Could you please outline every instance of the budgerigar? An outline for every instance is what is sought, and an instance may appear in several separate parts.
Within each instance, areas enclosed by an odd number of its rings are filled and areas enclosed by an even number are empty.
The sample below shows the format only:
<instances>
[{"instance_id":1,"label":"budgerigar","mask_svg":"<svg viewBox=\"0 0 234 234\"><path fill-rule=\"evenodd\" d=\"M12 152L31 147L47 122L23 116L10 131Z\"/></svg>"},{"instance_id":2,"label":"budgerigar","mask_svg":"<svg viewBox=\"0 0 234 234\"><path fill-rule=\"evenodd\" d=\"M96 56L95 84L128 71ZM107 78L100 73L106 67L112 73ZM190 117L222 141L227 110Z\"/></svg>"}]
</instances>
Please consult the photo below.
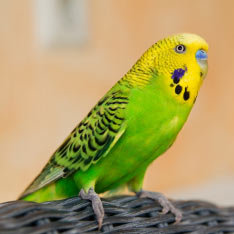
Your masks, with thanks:
<instances>
[{"instance_id":1,"label":"budgerigar","mask_svg":"<svg viewBox=\"0 0 234 234\"><path fill-rule=\"evenodd\" d=\"M81 198L91 200L100 228L104 215L104 210L98 194L126 185L129 189L141 197L148 197L158 200L163 207L163 213L170 211L175 214L177 222L181 219L181 213L162 194L149 192L142 190L143 179L148 165L163 153L172 145L185 122L194 104L201 85L207 73L207 54L208 46L205 40L194 34L183 33L171 36L159 41L147 50L135 64L104 96L70 134L52 156L42 171L20 197L20 199L31 201L41 202L75 196L79 194Z\"/></svg>"}]
</instances>

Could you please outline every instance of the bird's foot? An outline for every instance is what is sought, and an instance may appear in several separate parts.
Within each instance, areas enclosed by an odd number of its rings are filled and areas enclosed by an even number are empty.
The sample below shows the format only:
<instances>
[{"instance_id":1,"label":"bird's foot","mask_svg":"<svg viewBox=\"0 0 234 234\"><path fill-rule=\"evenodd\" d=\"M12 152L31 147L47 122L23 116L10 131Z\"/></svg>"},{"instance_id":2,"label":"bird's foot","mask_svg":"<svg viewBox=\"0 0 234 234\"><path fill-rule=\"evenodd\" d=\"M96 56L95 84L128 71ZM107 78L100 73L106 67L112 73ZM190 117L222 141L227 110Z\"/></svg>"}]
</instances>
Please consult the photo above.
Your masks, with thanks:
<instances>
[{"instance_id":1,"label":"bird's foot","mask_svg":"<svg viewBox=\"0 0 234 234\"><path fill-rule=\"evenodd\" d=\"M92 207L97 219L98 223L99 230L101 229L103 221L104 215L104 211L101 199L100 198L97 193L96 193L92 187L91 187L88 192L89 193L85 193L84 189L81 189L79 195L82 199L89 200L92 202Z\"/></svg>"},{"instance_id":2,"label":"bird's foot","mask_svg":"<svg viewBox=\"0 0 234 234\"><path fill-rule=\"evenodd\" d=\"M136 193L136 195L140 198L150 198L150 199L158 201L160 205L161 205L163 209L162 208L162 213L165 214L169 212L169 211L175 215L175 222L178 223L182 220L182 212L178 209L162 194L157 192L153 192L142 190Z\"/></svg>"}]
</instances>

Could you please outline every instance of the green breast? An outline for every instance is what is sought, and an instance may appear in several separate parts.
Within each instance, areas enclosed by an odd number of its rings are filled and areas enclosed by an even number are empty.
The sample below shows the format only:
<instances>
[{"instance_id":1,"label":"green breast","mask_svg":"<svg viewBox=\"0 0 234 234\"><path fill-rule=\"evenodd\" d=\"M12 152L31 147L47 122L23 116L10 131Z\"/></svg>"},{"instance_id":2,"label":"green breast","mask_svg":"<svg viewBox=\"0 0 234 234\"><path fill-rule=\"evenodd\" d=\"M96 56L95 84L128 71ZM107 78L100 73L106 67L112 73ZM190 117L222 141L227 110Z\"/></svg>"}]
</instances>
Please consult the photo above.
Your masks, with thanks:
<instances>
[{"instance_id":1,"label":"green breast","mask_svg":"<svg viewBox=\"0 0 234 234\"><path fill-rule=\"evenodd\" d=\"M135 176L141 168L147 167L152 161L168 149L174 141L176 137L186 120L191 108L187 105L181 105L168 96L167 97L162 89L155 89L154 86L149 86L142 89L136 89L132 90L129 103L126 114L128 123L126 131L110 152L108 156L95 165L90 168L90 173L99 175L96 184L96 192L102 192L117 187L122 184L125 183Z\"/></svg>"}]
</instances>

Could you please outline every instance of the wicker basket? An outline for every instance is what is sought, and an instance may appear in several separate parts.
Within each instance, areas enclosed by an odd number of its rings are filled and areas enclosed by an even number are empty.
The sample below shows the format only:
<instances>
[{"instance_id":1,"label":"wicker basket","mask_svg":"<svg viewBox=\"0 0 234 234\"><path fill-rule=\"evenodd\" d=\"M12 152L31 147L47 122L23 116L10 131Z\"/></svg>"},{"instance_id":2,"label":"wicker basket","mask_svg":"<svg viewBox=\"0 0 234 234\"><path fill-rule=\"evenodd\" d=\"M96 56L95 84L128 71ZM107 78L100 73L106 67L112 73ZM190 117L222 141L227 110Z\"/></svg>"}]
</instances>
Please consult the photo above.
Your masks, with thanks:
<instances>
[{"instance_id":1,"label":"wicker basket","mask_svg":"<svg viewBox=\"0 0 234 234\"><path fill-rule=\"evenodd\" d=\"M166 234L179 233L208 234L234 233L234 207L226 208L221 208L208 202L198 201L173 201L176 207L183 211L183 218L182 222L178 224L174 224L174 216L170 213L164 215L160 214L161 208L158 203L150 199L140 199L134 196L123 196L107 199L102 199L105 211L105 216L102 229L98 232L98 226L90 202L76 197L58 201L47 202L40 204L31 202L19 201L8 202L0 204L0 233L9 234L26 234L30 233L37 234L54 234L61 233L65 234L86 233L104 233L108 234L137 233L147 233Z\"/></svg>"}]
</instances>

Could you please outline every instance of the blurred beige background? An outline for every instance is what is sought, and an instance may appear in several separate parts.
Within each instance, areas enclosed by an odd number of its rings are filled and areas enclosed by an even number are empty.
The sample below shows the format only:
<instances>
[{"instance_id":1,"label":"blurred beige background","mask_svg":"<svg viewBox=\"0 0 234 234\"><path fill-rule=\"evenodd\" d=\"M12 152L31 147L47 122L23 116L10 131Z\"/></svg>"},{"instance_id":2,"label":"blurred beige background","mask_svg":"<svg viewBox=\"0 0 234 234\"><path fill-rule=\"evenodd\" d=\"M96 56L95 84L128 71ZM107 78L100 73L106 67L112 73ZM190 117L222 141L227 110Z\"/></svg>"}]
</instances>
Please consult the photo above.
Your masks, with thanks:
<instances>
[{"instance_id":1,"label":"blurred beige background","mask_svg":"<svg viewBox=\"0 0 234 234\"><path fill-rule=\"evenodd\" d=\"M215 196L216 192L220 194L219 200L226 202L225 193L231 195L230 203L234 202L234 126L234 22L234 1L230 0L159 0L86 0L84 14L86 18L85 25L87 32L84 41L78 45L49 47L43 46L38 38L35 1L26 0L20 1L9 0L0 2L0 187L0 202L15 199L39 172L52 154L78 122L85 116L90 109L115 82L122 77L146 49L158 40L170 34L181 32L189 32L196 33L204 37L210 45L209 56L209 70L208 75L189 119L172 148L152 164L148 171L145 182L145 189L159 191L179 197L186 197L186 193L192 197L203 197L207 199Z\"/></svg>"}]
</instances>

